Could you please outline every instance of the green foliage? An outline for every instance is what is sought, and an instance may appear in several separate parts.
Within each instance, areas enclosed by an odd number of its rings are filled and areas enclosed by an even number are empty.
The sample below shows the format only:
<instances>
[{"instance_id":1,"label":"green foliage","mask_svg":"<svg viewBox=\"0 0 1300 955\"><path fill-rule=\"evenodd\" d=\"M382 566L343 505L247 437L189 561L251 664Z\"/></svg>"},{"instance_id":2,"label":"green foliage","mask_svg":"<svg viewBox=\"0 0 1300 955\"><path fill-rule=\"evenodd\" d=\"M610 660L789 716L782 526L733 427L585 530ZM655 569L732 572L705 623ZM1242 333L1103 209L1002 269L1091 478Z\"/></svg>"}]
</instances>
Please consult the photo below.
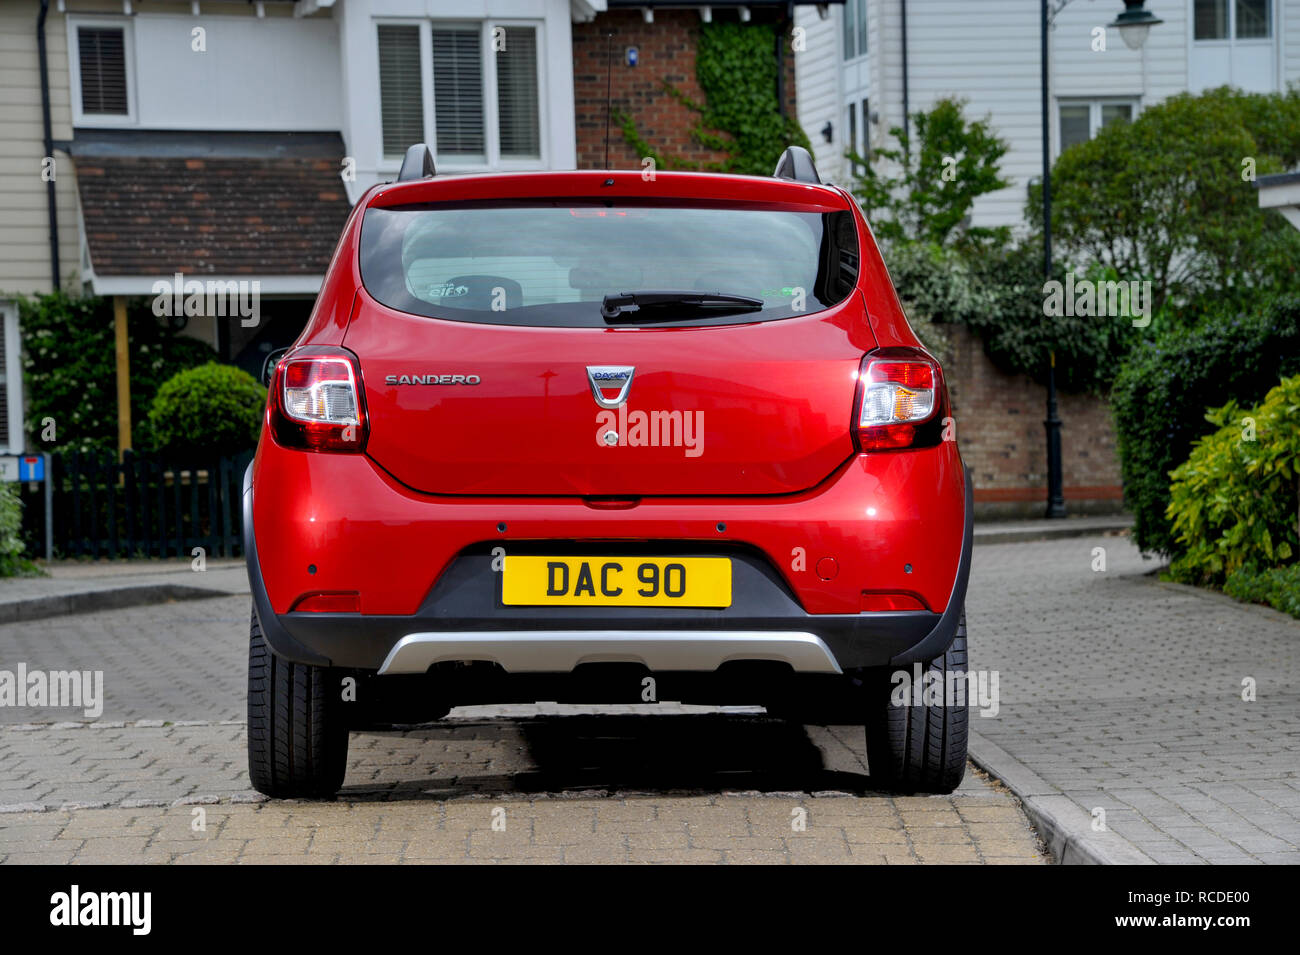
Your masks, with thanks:
<instances>
[{"instance_id":1,"label":"green foliage","mask_svg":"<svg viewBox=\"0 0 1300 955\"><path fill-rule=\"evenodd\" d=\"M23 557L24 545L22 534L22 504L16 483L0 483L0 578L40 573L35 564Z\"/></svg>"},{"instance_id":2,"label":"green foliage","mask_svg":"<svg viewBox=\"0 0 1300 955\"><path fill-rule=\"evenodd\" d=\"M1224 585L1225 592L1236 599L1248 602L1266 604L1300 619L1300 563L1287 566L1259 571L1252 568L1245 568L1228 576Z\"/></svg>"},{"instance_id":3,"label":"green foliage","mask_svg":"<svg viewBox=\"0 0 1300 955\"><path fill-rule=\"evenodd\" d=\"M1249 94L1222 88L1194 96L1182 93L1143 111L1134 122L1109 124L1091 140L1065 149L1052 172L1052 221L1054 238L1075 257L1109 266L1127 279L1151 278L1157 308L1170 297L1184 300L1200 294L1253 294L1255 289L1295 288L1300 266L1300 233L1286 226L1275 211L1260 209L1250 172L1260 175L1285 170L1300 160L1300 87L1285 94ZM1041 190L1034 188L1026 210L1032 222L1041 231Z\"/></svg>"},{"instance_id":4,"label":"green foliage","mask_svg":"<svg viewBox=\"0 0 1300 955\"><path fill-rule=\"evenodd\" d=\"M1174 579L1192 583L1221 583L1226 576L1248 566L1272 567L1288 563L1300 553L1300 472L1300 375L1286 379L1269 391L1262 403L1245 411L1233 400L1205 415L1218 430L1196 442L1188 459L1171 473L1170 503L1167 509L1174 535L1184 550L1169 567Z\"/></svg>"},{"instance_id":5,"label":"green foliage","mask_svg":"<svg viewBox=\"0 0 1300 955\"><path fill-rule=\"evenodd\" d=\"M183 459L188 458L232 455L251 449L258 441L267 392L251 375L233 366L210 362L204 365L178 373L160 387L149 411L149 420L159 448Z\"/></svg>"},{"instance_id":6,"label":"green foliage","mask_svg":"<svg viewBox=\"0 0 1300 955\"><path fill-rule=\"evenodd\" d=\"M1168 323L1151 342L1134 350L1119 372L1111 398L1116 425L1126 505L1134 512L1134 538L1142 549L1177 557L1184 549L1172 531L1167 513L1170 502L1169 471L1189 456L1194 439L1205 433L1204 409L1236 402L1245 406L1259 401L1283 377L1300 373L1300 296L1289 296L1262 311L1225 306L1219 313L1203 316L1193 329Z\"/></svg>"},{"instance_id":7,"label":"green foliage","mask_svg":"<svg viewBox=\"0 0 1300 955\"><path fill-rule=\"evenodd\" d=\"M977 197L1006 187L1009 183L1000 176L998 165L1009 146L994 134L989 119L968 122L963 114L964 101L952 97L938 100L930 111L912 114L914 136L895 126L889 131L899 146L876 150L870 162L851 154L854 164L865 171L855 190L878 237L887 240L911 240L943 245L952 243L978 245L990 242L1006 243L1010 233L1007 227L989 228L964 226ZM897 175L886 175L886 169L899 171ZM915 139L915 152L909 149Z\"/></svg>"},{"instance_id":8,"label":"green foliage","mask_svg":"<svg viewBox=\"0 0 1300 955\"><path fill-rule=\"evenodd\" d=\"M1041 252L1029 243L970 255L934 244L904 243L889 247L886 257L894 283L916 329L916 323L964 323L979 335L991 360L1002 370L1015 374L1026 374L1041 383L1046 381L1051 352L1055 351L1057 384L1063 391L1100 393L1109 386L1124 355L1142 337L1128 317L1045 316ZM1053 272L1058 281L1065 279L1063 266ZM1099 279L1107 276L1099 268L1088 275ZM934 334L928 338L918 329L928 347Z\"/></svg>"},{"instance_id":9,"label":"green foliage","mask_svg":"<svg viewBox=\"0 0 1300 955\"><path fill-rule=\"evenodd\" d=\"M770 176L785 147L792 144L812 148L807 137L793 118L781 115L777 94L776 32L771 24L728 22L702 23L697 37L696 75L706 100L700 104L666 82L664 89L700 117L691 134L700 145L725 155L722 161L700 163L661 152L639 135L635 120L624 112L615 113L614 120L621 128L625 140L640 156L654 159L656 167L664 170L684 169Z\"/></svg>"},{"instance_id":10,"label":"green foliage","mask_svg":"<svg viewBox=\"0 0 1300 955\"><path fill-rule=\"evenodd\" d=\"M117 423L114 321L111 300L89 296L77 298L62 291L19 300L27 399L26 427L36 446L49 449L117 450ZM212 349L198 340L180 335L160 323L146 306L128 307L128 337L132 398L133 446L147 446L149 441L145 421L150 402L160 383L179 371L211 359ZM46 418L54 419L54 441L44 440Z\"/></svg>"}]
</instances>

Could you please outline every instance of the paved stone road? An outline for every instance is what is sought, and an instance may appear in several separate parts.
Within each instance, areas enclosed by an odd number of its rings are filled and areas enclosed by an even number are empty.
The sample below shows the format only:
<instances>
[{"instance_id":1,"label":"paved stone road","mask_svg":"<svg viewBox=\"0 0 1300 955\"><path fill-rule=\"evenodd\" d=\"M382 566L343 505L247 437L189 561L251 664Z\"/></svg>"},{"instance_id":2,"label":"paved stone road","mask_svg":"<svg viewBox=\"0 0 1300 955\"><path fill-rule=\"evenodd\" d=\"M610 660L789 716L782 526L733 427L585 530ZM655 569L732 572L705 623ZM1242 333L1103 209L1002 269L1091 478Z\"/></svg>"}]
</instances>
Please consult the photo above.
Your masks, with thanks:
<instances>
[{"instance_id":1,"label":"paved stone road","mask_svg":"<svg viewBox=\"0 0 1300 955\"><path fill-rule=\"evenodd\" d=\"M1245 606L1206 592L1159 583L1128 538L1100 537L976 547L968 609L972 666L1000 672L1000 712L993 718L972 717L972 726L1070 797L1087 812L1103 808L1107 825L1159 863L1300 862L1300 623L1270 610ZM1243 702L1243 679L1256 681L1257 701ZM1106 571L1094 571L1095 548L1105 548Z\"/></svg>"},{"instance_id":2,"label":"paved stone road","mask_svg":"<svg viewBox=\"0 0 1300 955\"><path fill-rule=\"evenodd\" d=\"M0 625L0 668L21 660L31 669L103 669L106 696L102 718L86 723L80 713L51 709L0 710L0 862L454 861L797 862L1045 862L1045 856L1014 797L974 771L952 797L893 798L870 790L861 730L848 727L800 727L742 712L726 714L681 705L602 707L599 712L556 705L462 708L438 725L401 732L353 734L345 789L338 804L266 802L249 790L243 722L247 597L229 597ZM204 815L205 829L194 831L196 809Z\"/></svg>"}]
</instances>

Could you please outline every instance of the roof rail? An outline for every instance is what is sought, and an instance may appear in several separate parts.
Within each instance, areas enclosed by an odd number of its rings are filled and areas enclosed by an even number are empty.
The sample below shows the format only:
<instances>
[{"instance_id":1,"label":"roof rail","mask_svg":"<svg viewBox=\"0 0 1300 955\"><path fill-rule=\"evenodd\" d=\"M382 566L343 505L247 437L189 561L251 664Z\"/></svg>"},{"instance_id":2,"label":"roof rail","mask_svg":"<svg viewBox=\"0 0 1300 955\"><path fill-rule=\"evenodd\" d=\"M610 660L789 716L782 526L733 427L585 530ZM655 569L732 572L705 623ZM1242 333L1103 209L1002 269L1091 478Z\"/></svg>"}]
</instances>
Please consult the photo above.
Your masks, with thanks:
<instances>
[{"instance_id":1,"label":"roof rail","mask_svg":"<svg viewBox=\"0 0 1300 955\"><path fill-rule=\"evenodd\" d=\"M406 181L434 177L436 173L433 157L429 147L424 143L417 143L408 148L398 174L398 181Z\"/></svg>"},{"instance_id":2,"label":"roof rail","mask_svg":"<svg viewBox=\"0 0 1300 955\"><path fill-rule=\"evenodd\" d=\"M821 184L813 159L808 150L796 145L791 145L784 150L773 173L774 177L815 184Z\"/></svg>"}]
</instances>

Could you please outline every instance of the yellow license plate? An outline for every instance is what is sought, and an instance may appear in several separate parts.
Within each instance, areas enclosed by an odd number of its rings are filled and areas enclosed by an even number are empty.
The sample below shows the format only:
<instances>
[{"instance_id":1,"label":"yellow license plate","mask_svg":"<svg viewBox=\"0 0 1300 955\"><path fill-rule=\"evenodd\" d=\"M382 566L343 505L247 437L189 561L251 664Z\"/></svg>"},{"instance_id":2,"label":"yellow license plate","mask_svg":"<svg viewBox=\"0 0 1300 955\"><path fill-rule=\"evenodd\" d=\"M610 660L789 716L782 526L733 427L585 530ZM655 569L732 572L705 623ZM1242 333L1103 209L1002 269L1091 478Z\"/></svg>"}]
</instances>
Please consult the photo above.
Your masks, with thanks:
<instances>
[{"instance_id":1,"label":"yellow license plate","mask_svg":"<svg viewBox=\"0 0 1300 955\"><path fill-rule=\"evenodd\" d=\"M725 608L731 604L731 561L725 558L675 557L658 558L636 557L561 557L506 555L502 570L502 600L505 605L630 606L663 606Z\"/></svg>"}]
</instances>

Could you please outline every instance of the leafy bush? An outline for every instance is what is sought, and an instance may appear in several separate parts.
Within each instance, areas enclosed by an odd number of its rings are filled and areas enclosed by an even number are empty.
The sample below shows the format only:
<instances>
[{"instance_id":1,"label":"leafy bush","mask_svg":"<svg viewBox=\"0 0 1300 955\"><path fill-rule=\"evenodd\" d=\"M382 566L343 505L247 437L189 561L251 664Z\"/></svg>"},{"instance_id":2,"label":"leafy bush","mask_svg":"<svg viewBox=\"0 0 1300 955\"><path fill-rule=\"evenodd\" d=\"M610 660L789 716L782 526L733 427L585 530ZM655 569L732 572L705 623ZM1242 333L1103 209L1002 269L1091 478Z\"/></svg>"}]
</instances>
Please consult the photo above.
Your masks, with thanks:
<instances>
[{"instance_id":1,"label":"leafy bush","mask_svg":"<svg viewBox=\"0 0 1300 955\"><path fill-rule=\"evenodd\" d=\"M15 483L0 483L0 578L40 573L33 561L23 558L24 544L22 536L22 503Z\"/></svg>"},{"instance_id":2,"label":"leafy bush","mask_svg":"<svg viewBox=\"0 0 1300 955\"><path fill-rule=\"evenodd\" d=\"M111 300L94 297L74 297L63 291L19 300L27 400L26 428L37 444L44 448L117 450L117 423L114 319ZM144 426L150 403L160 384L177 372L211 359L212 348L195 339L182 336L159 322L147 307L128 307L128 338L135 447L149 444ZM54 419L54 441L45 440L45 419Z\"/></svg>"},{"instance_id":3,"label":"leafy bush","mask_svg":"<svg viewBox=\"0 0 1300 955\"><path fill-rule=\"evenodd\" d=\"M1225 577L1247 566L1273 567L1289 562L1300 553L1300 498L1297 467L1300 462L1300 374L1270 390L1261 404L1244 412L1233 400L1205 416L1219 430L1196 442L1188 459L1171 473L1171 500L1167 510L1175 537L1184 550L1170 565L1171 576L1184 582L1221 584Z\"/></svg>"},{"instance_id":4,"label":"leafy bush","mask_svg":"<svg viewBox=\"0 0 1300 955\"><path fill-rule=\"evenodd\" d=\"M1228 576L1224 588L1225 592L1238 600L1255 603L1267 604L1300 619L1300 563L1287 566L1260 571L1250 568L1242 569Z\"/></svg>"},{"instance_id":5,"label":"leafy bush","mask_svg":"<svg viewBox=\"0 0 1300 955\"><path fill-rule=\"evenodd\" d=\"M914 135L892 126L890 133L898 143L897 148L878 148L869 162L855 155L850 158L865 172L855 189L878 237L887 240L911 240L936 244L977 245L1007 241L1011 231L1006 227L970 227L967 223L975 198L1006 187L1009 183L1000 176L998 165L1009 145L995 135L988 119L967 122L963 112L964 101L953 98L939 99L929 111L911 114ZM887 175L885 169L897 171L898 175ZM913 138L916 149L908 154Z\"/></svg>"},{"instance_id":6,"label":"leafy bush","mask_svg":"<svg viewBox=\"0 0 1300 955\"><path fill-rule=\"evenodd\" d=\"M1294 288L1300 266L1300 233L1283 225L1272 210L1260 209L1251 176L1287 170L1300 159L1300 87L1285 94L1248 94L1222 88L1195 96L1181 93L1145 110L1131 123L1108 124L1092 139L1063 150L1052 171L1054 237L1076 257L1111 267L1127 279L1152 279L1157 308L1170 296L1185 298L1202 293L1250 293L1255 287ZM1033 189L1027 208L1028 217L1041 229L1041 191Z\"/></svg>"},{"instance_id":7,"label":"leafy bush","mask_svg":"<svg viewBox=\"0 0 1300 955\"><path fill-rule=\"evenodd\" d=\"M1063 391L1100 393L1109 386L1124 355L1142 336L1128 317L1045 316L1041 251L1027 243L1000 250L988 249L976 257L933 244L896 243L888 247L885 257L898 292L914 323L964 323L979 335L991 360L1005 372L1026 374L1041 383L1046 381L1050 351L1056 351L1056 382ZM934 335L918 327L918 333L929 346ZM1056 267L1055 278L1064 282L1065 266ZM1099 280L1109 276L1100 269L1088 274Z\"/></svg>"},{"instance_id":8,"label":"leafy bush","mask_svg":"<svg viewBox=\"0 0 1300 955\"><path fill-rule=\"evenodd\" d=\"M181 372L169 379L160 387L149 411L149 422L159 448L181 458L233 455L252 448L258 440L266 398L266 390L248 373L233 366L209 362L201 366Z\"/></svg>"},{"instance_id":9,"label":"leafy bush","mask_svg":"<svg viewBox=\"0 0 1300 955\"><path fill-rule=\"evenodd\" d=\"M1119 372L1111 398L1115 418L1126 506L1134 513L1134 539L1143 550L1175 555L1182 550L1171 530L1166 511L1170 502L1169 471L1189 456L1193 440L1205 433L1205 409L1235 401L1245 405L1257 402L1283 377L1300 373L1300 295L1278 300L1267 311L1238 313L1233 309L1202 318L1197 328L1165 327L1151 343L1133 351Z\"/></svg>"}]
</instances>

